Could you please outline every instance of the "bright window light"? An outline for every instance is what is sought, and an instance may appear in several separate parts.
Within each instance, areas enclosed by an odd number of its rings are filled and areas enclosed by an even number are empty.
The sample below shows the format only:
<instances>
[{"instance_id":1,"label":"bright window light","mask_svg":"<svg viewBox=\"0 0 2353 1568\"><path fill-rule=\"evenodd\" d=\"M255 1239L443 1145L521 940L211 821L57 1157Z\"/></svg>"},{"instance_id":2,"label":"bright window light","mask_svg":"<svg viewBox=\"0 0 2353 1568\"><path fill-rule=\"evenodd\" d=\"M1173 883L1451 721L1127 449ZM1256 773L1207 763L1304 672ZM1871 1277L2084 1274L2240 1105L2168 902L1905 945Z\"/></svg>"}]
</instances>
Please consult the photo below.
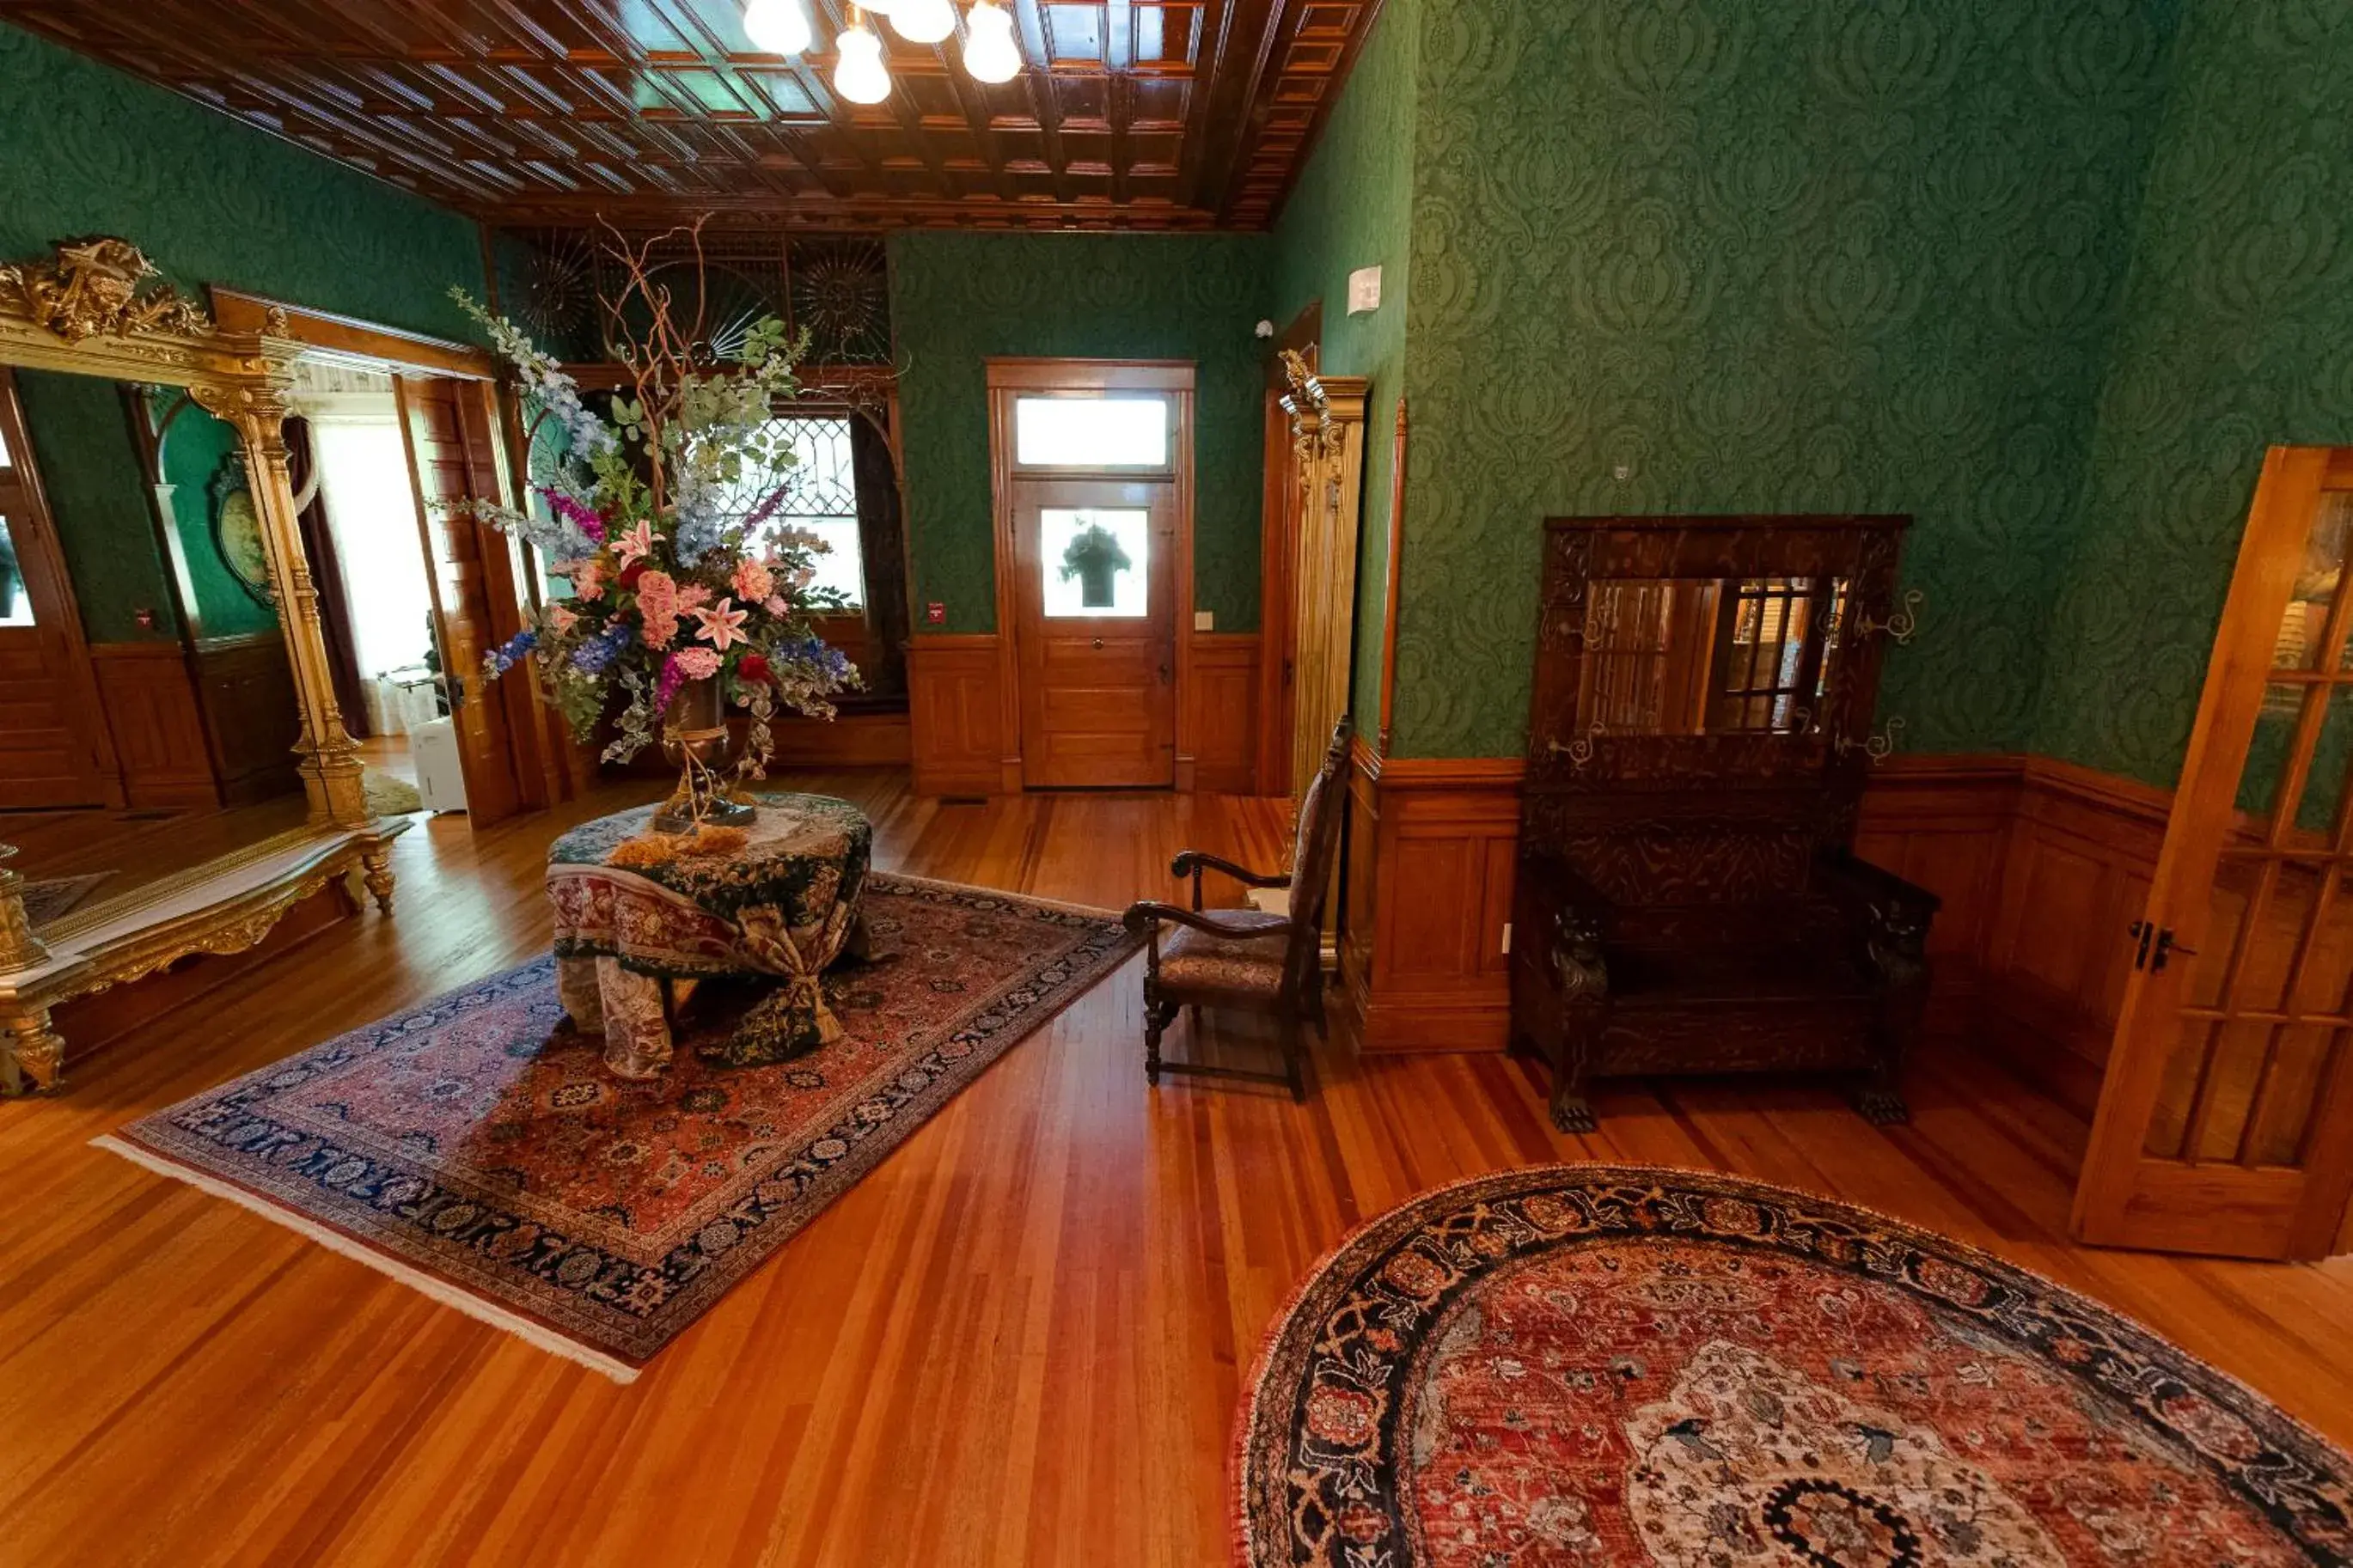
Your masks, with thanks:
<instances>
[{"instance_id":1,"label":"bright window light","mask_svg":"<svg viewBox=\"0 0 2353 1568\"><path fill-rule=\"evenodd\" d=\"M1016 462L1024 467L1057 467L1095 469L1124 468L1164 468L1169 464L1168 402L1159 397L1023 397L1016 399Z\"/></svg>"}]
</instances>

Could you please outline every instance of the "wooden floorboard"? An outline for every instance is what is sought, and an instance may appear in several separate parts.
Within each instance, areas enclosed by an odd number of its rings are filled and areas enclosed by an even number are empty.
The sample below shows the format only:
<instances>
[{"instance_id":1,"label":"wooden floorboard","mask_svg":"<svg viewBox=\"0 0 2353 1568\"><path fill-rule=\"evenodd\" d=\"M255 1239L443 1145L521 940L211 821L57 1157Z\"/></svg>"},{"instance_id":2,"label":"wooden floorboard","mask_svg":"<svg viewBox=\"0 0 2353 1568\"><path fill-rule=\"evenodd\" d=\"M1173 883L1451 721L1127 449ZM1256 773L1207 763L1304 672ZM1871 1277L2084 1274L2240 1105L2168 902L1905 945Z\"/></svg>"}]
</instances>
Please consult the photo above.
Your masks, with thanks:
<instances>
[{"instance_id":1,"label":"wooden floorboard","mask_svg":"<svg viewBox=\"0 0 2353 1568\"><path fill-rule=\"evenodd\" d=\"M1356 1059L1342 1042L1317 1048L1308 1104L1250 1085L1143 1082L1135 965L1010 1052L626 1387L542 1353L245 1212L86 1146L90 1138L199 1089L533 954L549 936L539 882L545 845L564 826L652 794L642 782L474 835L461 817L429 821L395 845L398 910L351 921L69 1068L69 1095L0 1108L0 1564L1202 1564L1222 1560L1228 1522L1225 1471L1234 1403L1262 1335L1304 1273L1354 1225L1430 1185L1503 1166L1580 1158L1725 1169L1835 1195L1978 1243L2119 1308L2246 1380L2337 1440L2353 1445L2353 1265L2269 1266L2081 1250L2064 1234L2081 1122L1955 1040L1931 1045L1913 1072L1913 1126L1870 1128L1827 1086L1772 1081L1604 1086L1599 1134L1555 1134L1531 1068L1493 1055ZM1166 862L1185 846L1274 864L1287 833L1280 803L1207 797L1067 795L947 806L912 798L900 773L838 773L787 781L858 800L876 819L879 866L1104 906L1173 893ZM1229 1061L1265 1048L1262 1036L1230 1027L1208 1047Z\"/></svg>"}]
</instances>

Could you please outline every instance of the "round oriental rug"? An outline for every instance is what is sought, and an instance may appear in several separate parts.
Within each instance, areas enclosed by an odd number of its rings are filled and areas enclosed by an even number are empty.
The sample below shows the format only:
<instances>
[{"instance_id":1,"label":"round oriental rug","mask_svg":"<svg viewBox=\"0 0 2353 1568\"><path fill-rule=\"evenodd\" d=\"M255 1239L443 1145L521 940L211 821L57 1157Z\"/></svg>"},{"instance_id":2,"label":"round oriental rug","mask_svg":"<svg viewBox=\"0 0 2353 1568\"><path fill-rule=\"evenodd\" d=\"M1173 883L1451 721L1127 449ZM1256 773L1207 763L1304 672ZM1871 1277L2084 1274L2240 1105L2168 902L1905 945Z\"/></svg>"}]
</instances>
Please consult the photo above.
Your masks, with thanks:
<instances>
[{"instance_id":1,"label":"round oriental rug","mask_svg":"<svg viewBox=\"0 0 2353 1568\"><path fill-rule=\"evenodd\" d=\"M1240 1422L1238 1557L1251 1568L1497 1568L1501 1564L1657 1565L1665 1568L2041 1568L2044 1565L2340 1565L2353 1553L2353 1460L2242 1385L2104 1308L1972 1247L1850 1206L1735 1178L1645 1168L1551 1165L1482 1177L1422 1195L1361 1228L1314 1273L1267 1344Z\"/></svg>"}]
</instances>

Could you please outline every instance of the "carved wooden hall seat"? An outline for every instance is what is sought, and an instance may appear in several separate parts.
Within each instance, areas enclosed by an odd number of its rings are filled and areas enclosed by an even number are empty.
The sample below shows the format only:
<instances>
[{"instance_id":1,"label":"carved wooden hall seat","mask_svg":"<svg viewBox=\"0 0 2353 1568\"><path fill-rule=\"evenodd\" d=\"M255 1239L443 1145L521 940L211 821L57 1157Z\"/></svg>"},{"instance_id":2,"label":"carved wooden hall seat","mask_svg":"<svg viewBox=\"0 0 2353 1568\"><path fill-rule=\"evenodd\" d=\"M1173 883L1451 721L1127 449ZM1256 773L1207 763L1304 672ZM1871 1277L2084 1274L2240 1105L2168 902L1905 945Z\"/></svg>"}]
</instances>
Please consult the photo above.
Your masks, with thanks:
<instances>
[{"instance_id":1,"label":"carved wooden hall seat","mask_svg":"<svg viewBox=\"0 0 2353 1568\"><path fill-rule=\"evenodd\" d=\"M1553 1062L1552 1117L1564 1131L1594 1129L1587 1086L1592 1076L1786 1069L1861 1069L1860 1109L1874 1121L1905 1120L1897 1077L1927 988L1924 945L1936 898L1851 854L1869 756L1885 746L1869 736L1905 518L1813 516L1556 518L1546 527L1511 953L1512 1035Z\"/></svg>"},{"instance_id":2,"label":"carved wooden hall seat","mask_svg":"<svg viewBox=\"0 0 2353 1568\"><path fill-rule=\"evenodd\" d=\"M1307 786L1297 816L1290 872L1264 875L1202 851L1186 850L1172 862L1173 876L1192 879L1190 909L1146 900L1131 905L1124 917L1129 929L1150 936L1145 985L1147 1079L1155 1084L1163 1071L1286 1082L1295 1100L1305 1098L1302 1065L1305 1025L1324 1030L1320 928L1331 885L1345 792L1341 780L1352 727L1345 714L1336 724L1318 770ZM1192 1007L1197 1047L1200 1008L1230 1008L1271 1015L1279 1025L1283 1072L1263 1073L1194 1061L1166 1061L1161 1052L1163 1033L1182 1007ZM1287 911L1202 908L1203 871L1219 871L1252 888L1290 889ZM1163 923L1177 927L1163 944Z\"/></svg>"}]
</instances>

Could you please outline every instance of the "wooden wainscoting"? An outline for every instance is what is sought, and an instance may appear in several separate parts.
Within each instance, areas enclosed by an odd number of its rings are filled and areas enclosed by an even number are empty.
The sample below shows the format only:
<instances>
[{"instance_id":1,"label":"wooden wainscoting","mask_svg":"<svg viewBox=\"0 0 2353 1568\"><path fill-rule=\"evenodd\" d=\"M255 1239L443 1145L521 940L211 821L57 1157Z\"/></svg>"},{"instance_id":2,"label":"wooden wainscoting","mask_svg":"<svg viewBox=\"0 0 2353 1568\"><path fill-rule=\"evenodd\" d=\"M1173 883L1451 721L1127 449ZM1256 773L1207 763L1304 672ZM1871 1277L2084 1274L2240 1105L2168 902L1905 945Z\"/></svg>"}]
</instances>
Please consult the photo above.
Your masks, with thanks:
<instances>
[{"instance_id":1,"label":"wooden wainscoting","mask_svg":"<svg viewBox=\"0 0 2353 1568\"><path fill-rule=\"evenodd\" d=\"M923 795L979 795L1018 793L1021 787L1018 721L1007 710L1011 697L1003 679L999 638L994 634L937 634L911 637L908 657L912 765L914 789Z\"/></svg>"},{"instance_id":2,"label":"wooden wainscoting","mask_svg":"<svg viewBox=\"0 0 2353 1568\"><path fill-rule=\"evenodd\" d=\"M908 658L910 746L915 791L928 796L1018 794L1023 788L1018 714L998 636L992 634L932 634L910 638ZM1251 794L1256 775L1259 635L1255 633L1180 634L1180 681L1176 783L1177 789Z\"/></svg>"},{"instance_id":3,"label":"wooden wainscoting","mask_svg":"<svg viewBox=\"0 0 2353 1568\"><path fill-rule=\"evenodd\" d=\"M1252 633L1192 633L1180 713L1176 781L1177 789L1237 794L1255 793L1260 635Z\"/></svg>"},{"instance_id":4,"label":"wooden wainscoting","mask_svg":"<svg viewBox=\"0 0 2353 1568\"><path fill-rule=\"evenodd\" d=\"M1856 847L1865 857L1936 891L1945 902L1932 932L1937 1026L1973 1028L2047 1090L2088 1115L2095 1100L2129 953L2125 928L2138 913L2163 835L2170 793L2040 756L1892 757L1875 771L1865 795ZM1521 764L1517 759L1379 759L1360 742L1352 772L1341 967L1344 987L1361 1016L1366 1051L1495 1050L1509 1044L1505 942L1515 856Z\"/></svg>"},{"instance_id":5,"label":"wooden wainscoting","mask_svg":"<svg viewBox=\"0 0 2353 1568\"><path fill-rule=\"evenodd\" d=\"M1340 951L1342 982L1363 1020L1359 1041L1366 1051L1496 1050L1508 1044L1508 984L1504 930L1511 910L1522 763L1518 759L1379 759L1360 738L1354 748L1345 901L1350 919Z\"/></svg>"},{"instance_id":6,"label":"wooden wainscoting","mask_svg":"<svg viewBox=\"0 0 2353 1568\"><path fill-rule=\"evenodd\" d=\"M195 685L182 644L173 641L91 644L90 656L109 731L112 736L128 805L137 809L209 807L217 804L210 751Z\"/></svg>"},{"instance_id":7,"label":"wooden wainscoting","mask_svg":"<svg viewBox=\"0 0 2353 1568\"><path fill-rule=\"evenodd\" d=\"M301 790L293 747L300 737L301 721L291 667L282 634L274 630L256 634L197 639L190 652L219 803L225 805L247 805Z\"/></svg>"}]
</instances>

